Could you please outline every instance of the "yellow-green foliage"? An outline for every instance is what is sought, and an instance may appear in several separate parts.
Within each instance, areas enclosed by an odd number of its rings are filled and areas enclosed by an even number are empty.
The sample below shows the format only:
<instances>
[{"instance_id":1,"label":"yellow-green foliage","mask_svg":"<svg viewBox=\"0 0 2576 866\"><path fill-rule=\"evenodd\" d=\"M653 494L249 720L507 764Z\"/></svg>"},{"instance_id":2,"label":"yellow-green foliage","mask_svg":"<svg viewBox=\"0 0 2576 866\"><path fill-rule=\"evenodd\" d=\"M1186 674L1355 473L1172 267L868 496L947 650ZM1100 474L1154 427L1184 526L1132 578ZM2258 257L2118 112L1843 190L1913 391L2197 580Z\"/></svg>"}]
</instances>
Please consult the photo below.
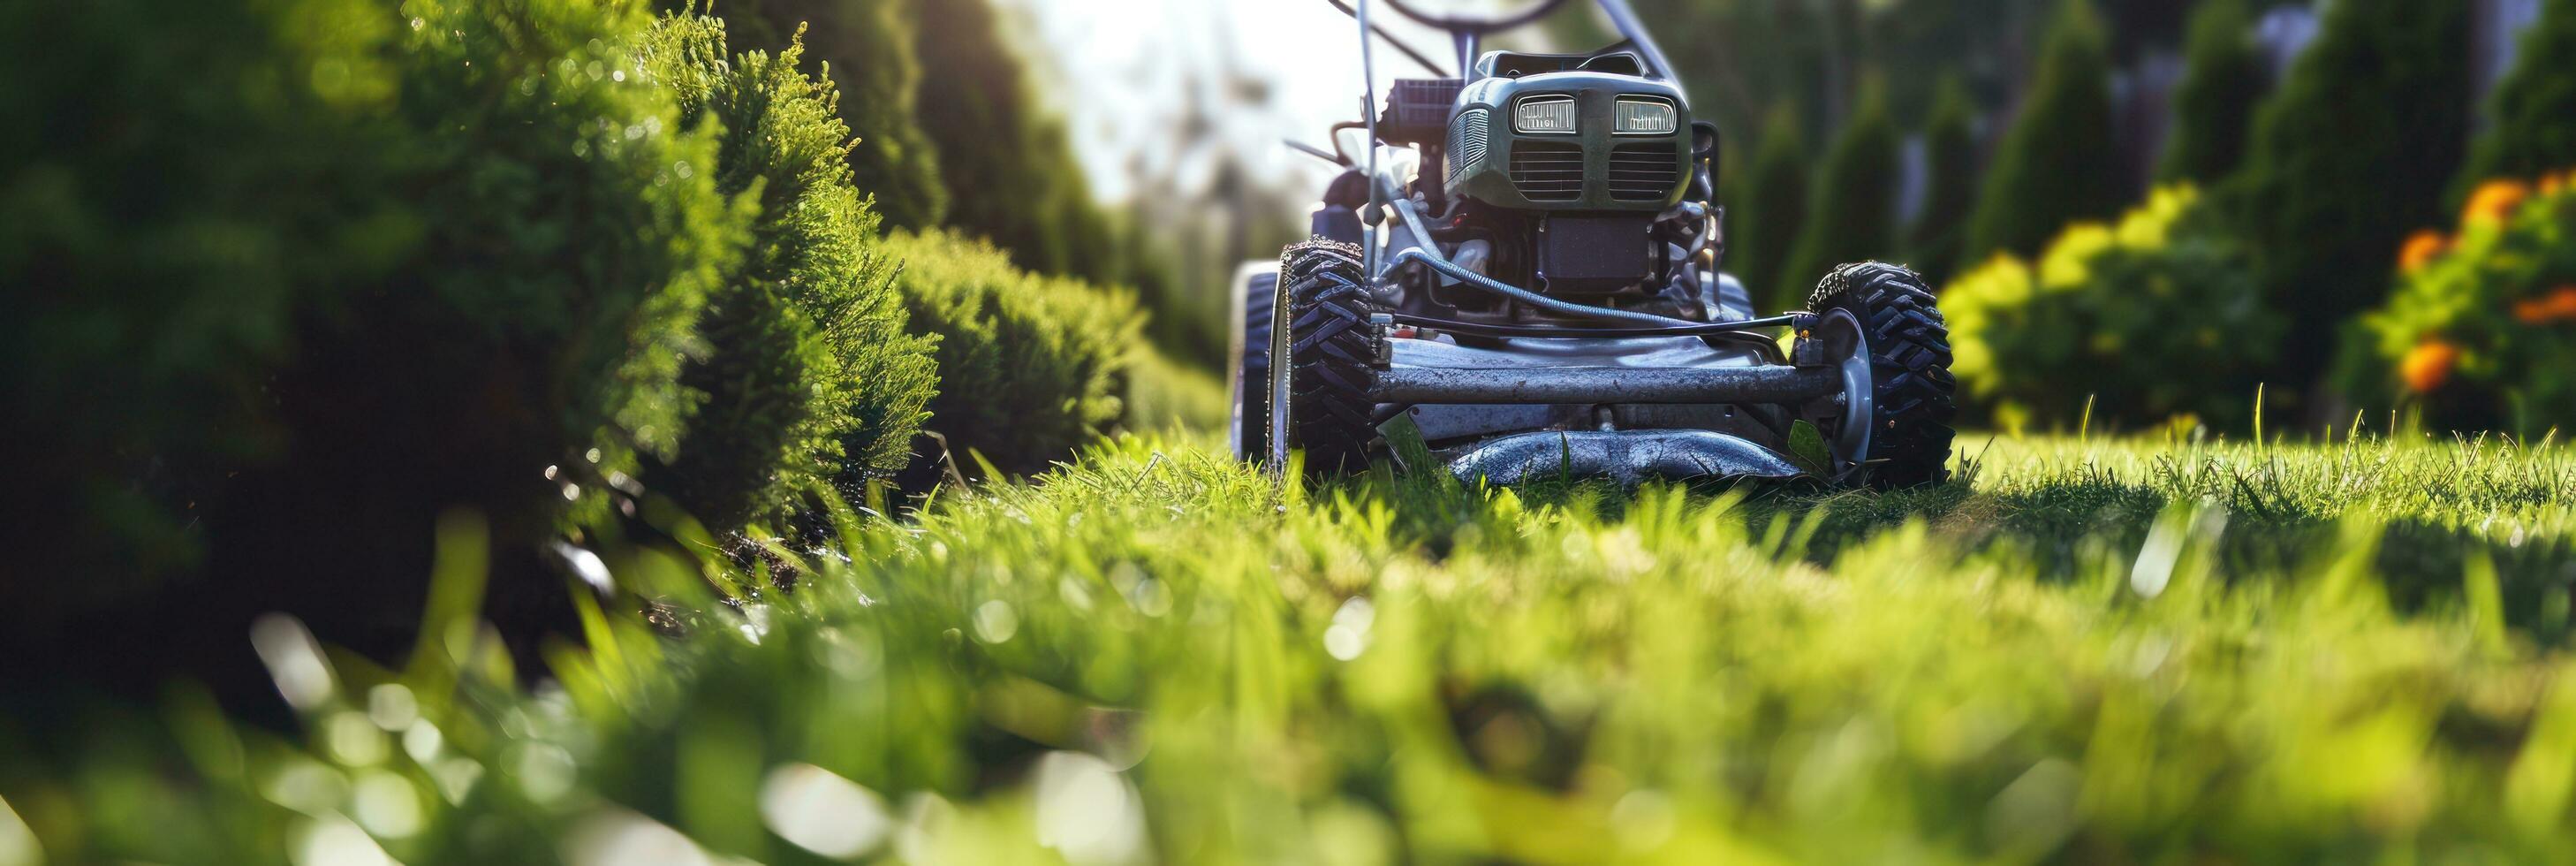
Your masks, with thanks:
<instances>
[{"instance_id":1,"label":"yellow-green foliage","mask_svg":"<svg viewBox=\"0 0 2576 866\"><path fill-rule=\"evenodd\" d=\"M1013 266L1009 257L989 244L939 232L916 235L898 232L887 239L888 253L902 262L897 281L914 333L937 335L938 390L924 428L944 436L962 471L974 472L969 449L1005 473L1029 474L1065 458L1119 421L1130 355L1139 345L1142 317L1129 294L1068 279L1027 274ZM917 451L916 461L939 457L935 446Z\"/></svg>"},{"instance_id":2,"label":"yellow-green foliage","mask_svg":"<svg viewBox=\"0 0 2576 866\"><path fill-rule=\"evenodd\" d=\"M2356 385L2373 396L2401 393L2422 399L2434 422L2447 427L2477 429L2508 428L2536 435L2550 428L2576 427L2576 190L2569 189L2571 174L2558 174L2534 183L2515 180L2492 181L2476 189L2455 235L2419 234L2401 256L2401 277L2387 307L2365 318L2371 360Z\"/></svg>"},{"instance_id":3,"label":"yellow-green foliage","mask_svg":"<svg viewBox=\"0 0 2576 866\"><path fill-rule=\"evenodd\" d=\"M2576 534L2576 462L2566 450L2407 441L2322 448L2153 445L2001 442L1967 485L1900 496L1715 498L1656 488L1632 498L1596 490L1455 491L1371 478L1327 496L1279 495L1267 475L1219 455L1128 439L1043 482L956 490L908 524L849 517L800 590L731 607L672 595L690 625L669 638L612 609L594 619L586 651L561 651L531 695L491 641L437 641L400 676L317 653L281 622L261 642L300 707L301 734L231 724L185 691L164 713L76 730L63 748L25 748L0 729L0 795L56 862L352 862L377 850L408 863L598 862L642 850L682 860L785 862L894 857L906 862L2114 863L2551 862L2576 843L2576 657L2569 656L2563 569ZM457 521L444 534L454 561L473 563L474 527ZM1858 526L1848 516L1883 506L1901 514ZM473 635L462 613L433 634Z\"/></svg>"},{"instance_id":4,"label":"yellow-green foliage","mask_svg":"<svg viewBox=\"0 0 2576 866\"><path fill-rule=\"evenodd\" d=\"M2091 399L2097 420L2153 423L2184 414L2221 424L2243 417L2281 321L2265 309L2235 247L2196 225L2199 198L2192 186L2156 190L2146 204L2112 224L2079 223L2066 228L2035 263L2004 254L1963 275L1946 287L1940 301L1952 331L1956 374L1972 396L1961 403L2011 427L2031 418L2072 427Z\"/></svg>"}]
</instances>

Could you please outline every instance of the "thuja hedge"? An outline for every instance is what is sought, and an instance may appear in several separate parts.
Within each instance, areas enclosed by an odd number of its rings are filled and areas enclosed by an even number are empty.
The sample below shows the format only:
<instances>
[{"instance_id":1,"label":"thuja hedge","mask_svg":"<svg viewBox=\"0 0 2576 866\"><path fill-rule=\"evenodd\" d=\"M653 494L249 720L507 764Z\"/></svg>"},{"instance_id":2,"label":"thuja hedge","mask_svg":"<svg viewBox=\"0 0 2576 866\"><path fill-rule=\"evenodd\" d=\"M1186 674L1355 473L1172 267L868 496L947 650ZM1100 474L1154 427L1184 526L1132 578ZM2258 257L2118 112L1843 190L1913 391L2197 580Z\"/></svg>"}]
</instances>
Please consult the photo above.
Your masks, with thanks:
<instances>
[{"instance_id":1,"label":"thuja hedge","mask_svg":"<svg viewBox=\"0 0 2576 866\"><path fill-rule=\"evenodd\" d=\"M738 251L743 220L714 189L715 140L678 125L667 95L636 72L629 37L647 22L621 5L562 0L414 0L397 10L369 0L200 5L111 0L93 4L14 4L0 31L41 44L3 52L10 95L0 261L10 275L8 413L33 483L7 485L11 530L41 536L9 547L44 580L12 581L38 599L11 609L53 625L70 609L126 597L170 574L216 574L227 607L295 601L373 621L371 599L416 599L434 517L452 506L484 512L504 540L529 543L553 530L590 452L604 440L668 435L679 423L676 375L704 294Z\"/></svg>"},{"instance_id":2,"label":"thuja hedge","mask_svg":"<svg viewBox=\"0 0 2576 866\"><path fill-rule=\"evenodd\" d=\"M677 99L683 124L712 123L721 127L715 184L756 210L750 248L712 292L699 330L705 346L683 367L682 382L698 402L672 457L642 479L719 533L790 514L834 476L883 477L902 467L934 382L929 340L904 334L904 315L891 284L893 264L878 247L878 217L852 182L850 130L838 116L835 87L799 70L803 45L793 41L780 53L729 53L724 21L696 14L663 18L644 42L643 63Z\"/></svg>"},{"instance_id":3,"label":"thuja hedge","mask_svg":"<svg viewBox=\"0 0 2576 866\"><path fill-rule=\"evenodd\" d=\"M1014 268L1008 255L986 243L939 232L916 235L898 232L887 239L887 247L904 262L897 282L914 332L940 335L936 353L940 380L925 427L946 441L944 450L933 440L916 449L914 479L921 479L945 453L963 474L975 475L981 466L969 452L1006 474L1031 474L1066 458L1119 421L1131 355L1140 345L1142 318L1131 296L1065 278L1034 275Z\"/></svg>"},{"instance_id":4,"label":"thuja hedge","mask_svg":"<svg viewBox=\"0 0 2576 866\"><path fill-rule=\"evenodd\" d=\"M63 662L89 656L75 636L144 630L164 657L187 657L191 631L209 647L234 647L252 614L284 608L361 650L403 645L423 599L433 525L448 511L475 511L492 529L496 603L566 604L553 547L662 494L722 528L786 509L799 489L884 476L906 460L930 387L929 339L906 335L891 262L844 160L849 139L828 86L798 72L794 54L728 56L713 21L676 18L660 27L635 4L578 0L303 0L255 5L106 1L0 8L0 116L27 121L0 125L0 354L12 471L0 494L14 570L5 636ZM1100 389L1078 401L1084 425L1117 400Z\"/></svg>"}]
</instances>

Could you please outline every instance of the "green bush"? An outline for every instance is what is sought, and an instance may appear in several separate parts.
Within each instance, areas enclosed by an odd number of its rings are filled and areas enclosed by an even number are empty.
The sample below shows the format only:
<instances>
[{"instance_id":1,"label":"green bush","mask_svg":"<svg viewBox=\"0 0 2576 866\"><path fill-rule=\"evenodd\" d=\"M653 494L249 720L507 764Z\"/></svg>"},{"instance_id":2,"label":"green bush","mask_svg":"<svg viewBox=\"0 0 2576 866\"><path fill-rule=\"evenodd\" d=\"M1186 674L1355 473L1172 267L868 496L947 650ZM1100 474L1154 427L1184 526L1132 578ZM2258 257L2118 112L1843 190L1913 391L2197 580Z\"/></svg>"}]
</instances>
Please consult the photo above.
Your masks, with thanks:
<instances>
[{"instance_id":1,"label":"green bush","mask_svg":"<svg viewBox=\"0 0 2576 866\"><path fill-rule=\"evenodd\" d=\"M2148 424L2188 415L2224 428L2246 418L2261 369L2284 326L2279 317L2263 308L2240 251L2208 228L2195 189L2184 186L2162 189L2115 225L2075 224L2059 235L2036 262L2002 255L1964 274L1946 288L1941 301L1953 334L1956 376L1972 396L1961 404L2010 429L2035 419L2074 426L2090 401L2096 424Z\"/></svg>"},{"instance_id":2,"label":"green bush","mask_svg":"<svg viewBox=\"0 0 2576 866\"><path fill-rule=\"evenodd\" d=\"M2438 222L2445 189L2460 165L2468 136L2470 4L2411 0L2340 0L2325 8L2318 38L2294 64L2276 95L2260 109L2242 173L2227 189L2227 217L2252 252L2264 295L2273 308L2319 326L2296 329L2286 334L2276 381L2297 393L2320 381L2335 342L2336 327L2386 299L2392 252L2411 229ZM2317 408L2288 400L2276 389L2266 403L2292 411Z\"/></svg>"},{"instance_id":3,"label":"green bush","mask_svg":"<svg viewBox=\"0 0 2576 866\"><path fill-rule=\"evenodd\" d=\"M12 370L12 416L54 428L36 433L40 482L12 489L78 543L17 546L49 558L50 588L112 598L141 552L88 546L137 536L171 543L173 571L211 573L207 628L240 634L226 613L291 603L329 610L322 620L409 623L426 567L429 525L443 509L483 511L512 551L551 534L570 499L594 490L589 453L670 436L683 405L674 380L704 291L737 246L740 226L713 188L714 140L680 129L665 95L638 75L626 40L642 17L574 0L411 2L397 15L375 2L271 4L100 3L59 14L38 3L12 8L6 33L46 43L10 51L15 119L10 148L5 253L14 284L9 344L27 363Z\"/></svg>"},{"instance_id":4,"label":"green bush","mask_svg":"<svg viewBox=\"0 0 2576 866\"><path fill-rule=\"evenodd\" d=\"M1970 231L1966 254L1972 262L2000 252L2026 256L2036 254L2045 242L2068 223L2109 218L2129 198L2128 187L2113 132L2109 59L2102 26L2088 0L2063 0L2038 60L2037 71L2016 118L1997 149Z\"/></svg>"},{"instance_id":5,"label":"green bush","mask_svg":"<svg viewBox=\"0 0 2576 866\"><path fill-rule=\"evenodd\" d=\"M1839 264L1894 257L1897 252L1896 213L1901 142L1882 93L1875 89L1868 92L1825 158L1807 213L1807 222L1779 280L1784 288L1811 286Z\"/></svg>"},{"instance_id":6,"label":"green bush","mask_svg":"<svg viewBox=\"0 0 2576 866\"><path fill-rule=\"evenodd\" d=\"M1065 458L1119 421L1130 354L1140 339L1141 319L1130 297L1066 279L1032 275L1015 268L1005 255L986 243L937 232L920 235L897 233L888 238L888 251L903 263L897 281L914 333L938 334L937 361L940 382L925 428L942 435L962 471L974 471L970 450L1008 474L1031 474ZM916 467L941 456L936 446L918 449Z\"/></svg>"},{"instance_id":7,"label":"green bush","mask_svg":"<svg viewBox=\"0 0 2576 866\"><path fill-rule=\"evenodd\" d=\"M395 166L378 155L403 143L387 119L402 75L388 49L397 22L364 0L261 5L104 0L94 3L0 4L0 118L0 282L0 408L12 467L0 489L1 528L15 557L10 620L45 621L70 605L117 597L203 563L202 534L188 529L230 467L283 450L283 432L260 404L264 383L291 352L294 308L312 294L341 283L385 279L420 240L422 221L403 204L380 195Z\"/></svg>"},{"instance_id":8,"label":"green bush","mask_svg":"<svg viewBox=\"0 0 2576 866\"><path fill-rule=\"evenodd\" d=\"M751 244L742 262L711 292L700 333L707 347L683 368L681 381L700 401L664 470L644 478L719 533L787 513L828 478L890 474L902 466L935 380L929 340L905 336L902 308L891 285L892 265L877 248L878 219L851 181L849 131L836 116L837 92L797 70L802 45L793 41L780 53L729 54L723 21L686 14L662 19L643 46L643 64L675 97L684 126L710 121L722 127L715 177L719 191L758 207Z\"/></svg>"},{"instance_id":9,"label":"green bush","mask_svg":"<svg viewBox=\"0 0 2576 866\"><path fill-rule=\"evenodd\" d=\"M2234 172L2243 158L2254 109L2268 84L2264 59L2253 41L2252 22L2243 0L2211 0L2192 15L2184 75L2173 98L2175 122L2159 168L2159 178L2165 182L2217 183Z\"/></svg>"},{"instance_id":10,"label":"green bush","mask_svg":"<svg viewBox=\"0 0 2576 866\"><path fill-rule=\"evenodd\" d=\"M2368 363L2345 374L2355 393L2416 401L2432 425L2456 430L2507 430L2533 436L2551 429L2576 430L2576 326L2576 191L2570 191L2576 172L2547 177L2535 185L2513 180L2490 181L2477 190L2455 236L2421 235L2404 256L2404 269L2387 307L2364 318Z\"/></svg>"}]
</instances>

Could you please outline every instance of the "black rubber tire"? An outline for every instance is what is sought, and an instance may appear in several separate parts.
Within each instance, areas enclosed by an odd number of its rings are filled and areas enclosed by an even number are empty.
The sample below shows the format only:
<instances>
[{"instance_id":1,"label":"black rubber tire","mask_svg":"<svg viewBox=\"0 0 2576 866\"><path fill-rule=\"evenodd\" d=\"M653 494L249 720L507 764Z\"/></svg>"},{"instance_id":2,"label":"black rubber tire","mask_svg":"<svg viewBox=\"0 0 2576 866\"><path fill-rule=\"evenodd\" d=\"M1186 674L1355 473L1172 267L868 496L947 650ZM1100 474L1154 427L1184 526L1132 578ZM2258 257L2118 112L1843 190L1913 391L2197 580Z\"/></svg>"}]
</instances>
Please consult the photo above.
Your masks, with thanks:
<instances>
[{"instance_id":1,"label":"black rubber tire","mask_svg":"<svg viewBox=\"0 0 2576 866\"><path fill-rule=\"evenodd\" d=\"M1302 449L1307 476L1315 478L1366 470L1375 429L1372 423L1373 348L1368 318L1378 307L1367 291L1359 247L1318 238L1289 247L1283 254L1277 305L1285 314L1286 327L1274 332L1272 359L1285 362L1289 393L1284 442L1273 446L1274 457Z\"/></svg>"},{"instance_id":2,"label":"black rubber tire","mask_svg":"<svg viewBox=\"0 0 2576 866\"><path fill-rule=\"evenodd\" d=\"M1945 483L1950 475L1956 383L1950 369L1952 354L1945 321L1931 292L1918 275L1901 266L1872 262L1841 265L1821 281L1809 300L1808 311L1819 314L1835 309L1847 310L1860 322L1869 355L1874 394L1871 437L1866 459L1849 481L1880 489L1910 488Z\"/></svg>"},{"instance_id":3,"label":"black rubber tire","mask_svg":"<svg viewBox=\"0 0 2576 866\"><path fill-rule=\"evenodd\" d=\"M1270 353L1279 274L1272 272L1252 275L1245 288L1241 354L1234 379L1234 409L1237 426L1235 432L1236 458L1258 462L1269 455Z\"/></svg>"}]
</instances>

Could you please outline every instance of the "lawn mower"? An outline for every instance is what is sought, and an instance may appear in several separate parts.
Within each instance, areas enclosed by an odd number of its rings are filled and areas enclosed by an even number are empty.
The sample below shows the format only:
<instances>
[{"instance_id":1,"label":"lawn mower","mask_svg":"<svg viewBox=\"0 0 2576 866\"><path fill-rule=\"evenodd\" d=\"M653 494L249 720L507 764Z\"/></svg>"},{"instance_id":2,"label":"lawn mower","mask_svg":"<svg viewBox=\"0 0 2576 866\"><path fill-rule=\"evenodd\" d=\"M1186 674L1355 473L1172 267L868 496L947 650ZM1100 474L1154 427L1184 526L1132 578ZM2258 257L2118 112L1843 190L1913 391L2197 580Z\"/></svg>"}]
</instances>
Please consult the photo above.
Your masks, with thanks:
<instances>
[{"instance_id":1,"label":"lawn mower","mask_svg":"<svg viewBox=\"0 0 2576 866\"><path fill-rule=\"evenodd\" d=\"M1232 445L1239 457L1284 469L1298 452L1313 477L1365 469L1375 457L1434 461L1461 479L1511 484L1542 477L1606 477L1617 481L1816 478L1841 486L1911 487L1947 480L1954 390L1945 322L1925 284L1905 267L1873 262L1840 265L1820 279L1804 310L1759 317L1743 284L1722 270L1725 214L1713 199L1720 137L1714 123L1696 122L1670 64L1624 0L1594 0L1622 40L1589 54L1479 52L1485 37L1538 22L1571 0L1538 0L1518 10L1480 18L1423 9L1424 0L1327 0L1358 21L1364 80L1374 82L1374 45L1383 40L1440 77L1394 80L1382 103L1368 87L1361 120L1336 126L1333 149L1289 144L1342 167L1312 218L1312 239L1286 248L1278 261L1250 263L1236 277ZM1452 36L1460 75L1451 76L1370 19L1374 4ZM1784 327L1796 335L1785 353L1778 335ZM1343 138L1363 135L1355 157Z\"/></svg>"}]
</instances>

